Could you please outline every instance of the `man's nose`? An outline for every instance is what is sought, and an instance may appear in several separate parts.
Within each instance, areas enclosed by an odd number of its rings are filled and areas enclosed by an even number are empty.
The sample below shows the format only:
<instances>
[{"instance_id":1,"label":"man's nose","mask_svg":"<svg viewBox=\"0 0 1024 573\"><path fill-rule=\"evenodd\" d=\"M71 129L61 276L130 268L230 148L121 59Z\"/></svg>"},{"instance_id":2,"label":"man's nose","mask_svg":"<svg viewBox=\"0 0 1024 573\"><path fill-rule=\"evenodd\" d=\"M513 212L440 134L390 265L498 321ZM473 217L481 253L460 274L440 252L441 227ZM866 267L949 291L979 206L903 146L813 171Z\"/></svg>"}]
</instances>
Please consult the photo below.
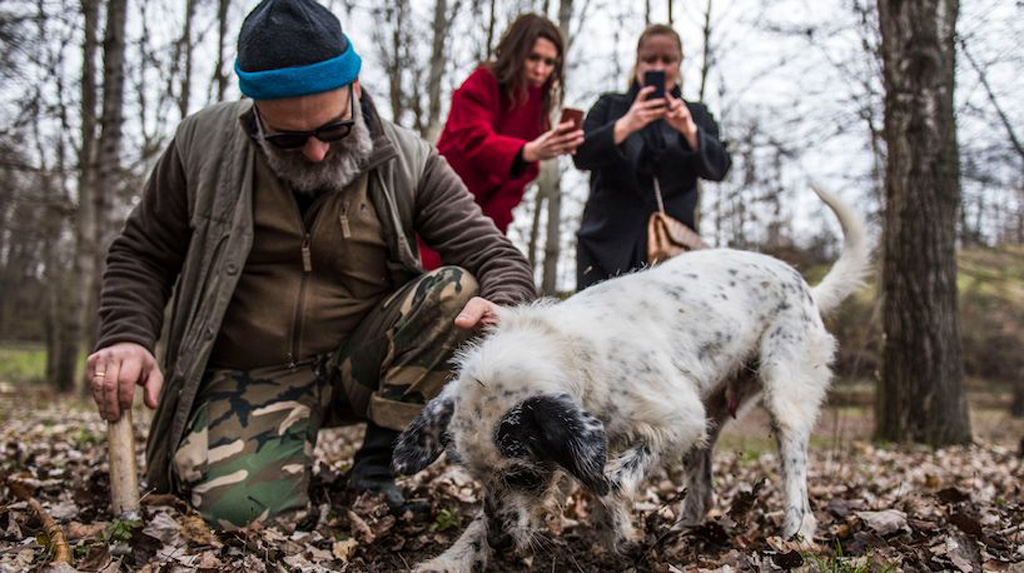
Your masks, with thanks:
<instances>
[{"instance_id":1,"label":"man's nose","mask_svg":"<svg viewBox=\"0 0 1024 573\"><path fill-rule=\"evenodd\" d=\"M311 162L320 162L325 158L330 148L330 144L319 140L315 137L309 137L303 149L303 153Z\"/></svg>"}]
</instances>

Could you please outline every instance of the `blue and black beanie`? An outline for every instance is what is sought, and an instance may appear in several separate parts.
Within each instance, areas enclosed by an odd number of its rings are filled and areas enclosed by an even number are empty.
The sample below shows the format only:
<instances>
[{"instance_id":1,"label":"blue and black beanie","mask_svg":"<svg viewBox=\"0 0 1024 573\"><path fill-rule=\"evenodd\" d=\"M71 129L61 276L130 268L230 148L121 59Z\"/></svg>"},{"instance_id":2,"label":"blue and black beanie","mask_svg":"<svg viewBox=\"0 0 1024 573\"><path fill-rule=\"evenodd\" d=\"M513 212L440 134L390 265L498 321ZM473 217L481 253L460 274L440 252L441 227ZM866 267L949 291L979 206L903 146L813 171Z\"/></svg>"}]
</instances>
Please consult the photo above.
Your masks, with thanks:
<instances>
[{"instance_id":1,"label":"blue and black beanie","mask_svg":"<svg viewBox=\"0 0 1024 573\"><path fill-rule=\"evenodd\" d=\"M244 19L238 39L238 54L235 67L242 93L255 100L270 100L308 95L333 90L352 83L359 75L361 59L343 32L339 21L329 10L312 0L264 0Z\"/></svg>"}]
</instances>

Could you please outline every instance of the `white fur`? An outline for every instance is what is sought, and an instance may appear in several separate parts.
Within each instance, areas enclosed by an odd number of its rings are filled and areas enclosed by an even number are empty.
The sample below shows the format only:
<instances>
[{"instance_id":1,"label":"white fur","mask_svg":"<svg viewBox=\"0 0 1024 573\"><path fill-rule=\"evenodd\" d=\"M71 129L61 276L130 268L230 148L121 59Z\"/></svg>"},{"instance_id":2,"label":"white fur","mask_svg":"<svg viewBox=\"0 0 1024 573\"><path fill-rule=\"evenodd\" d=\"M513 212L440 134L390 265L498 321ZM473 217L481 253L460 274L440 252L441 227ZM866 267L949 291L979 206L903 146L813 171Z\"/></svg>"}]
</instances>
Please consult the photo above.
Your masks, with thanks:
<instances>
[{"instance_id":1,"label":"white fur","mask_svg":"<svg viewBox=\"0 0 1024 573\"><path fill-rule=\"evenodd\" d=\"M835 341L822 324L821 312L833 308L859 284L869 264L863 223L838 198L818 192L839 217L846 234L844 254L818 287L811 289L794 269L783 262L761 254L724 249L690 252L653 268L601 283L561 303L546 302L502 311L499 325L482 342L459 356L459 375L443 393L456 402L449 428L456 453L487 489L511 462L494 447L495 425L510 408L532 396L567 394L603 424L608 437L610 457L604 473L617 486L601 499L596 516L610 529L609 542L620 551L635 541L627 504L639 484L654 465L687 454L690 490L682 512L692 522L700 521L710 502L710 449L728 413L724 400L733 392L746 404L759 395L771 416L780 450L786 508L783 535L812 537L816 523L806 496L806 444L830 380ZM480 540L486 535L487 522L471 527L457 545L462 555L471 539ZM516 498L523 519L535 512L530 500ZM450 566L459 559L453 549L438 558ZM756 363L756 374L746 375L740 368ZM521 546L525 533L512 531Z\"/></svg>"}]
</instances>

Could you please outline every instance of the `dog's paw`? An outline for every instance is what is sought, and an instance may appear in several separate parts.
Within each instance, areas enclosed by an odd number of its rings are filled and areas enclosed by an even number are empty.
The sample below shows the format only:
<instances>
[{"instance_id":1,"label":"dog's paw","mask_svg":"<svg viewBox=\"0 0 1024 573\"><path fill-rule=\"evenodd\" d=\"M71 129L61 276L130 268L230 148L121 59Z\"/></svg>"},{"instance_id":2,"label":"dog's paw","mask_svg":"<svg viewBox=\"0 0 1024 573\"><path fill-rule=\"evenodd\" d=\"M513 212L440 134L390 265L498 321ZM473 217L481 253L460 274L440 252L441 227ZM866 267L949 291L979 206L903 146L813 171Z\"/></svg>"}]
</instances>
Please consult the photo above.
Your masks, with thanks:
<instances>
[{"instance_id":1,"label":"dog's paw","mask_svg":"<svg viewBox=\"0 0 1024 573\"><path fill-rule=\"evenodd\" d=\"M463 560L455 561L439 556L439 557L429 560L418 565L412 569L412 573L483 573L486 567L486 562L481 559L467 561Z\"/></svg>"}]
</instances>

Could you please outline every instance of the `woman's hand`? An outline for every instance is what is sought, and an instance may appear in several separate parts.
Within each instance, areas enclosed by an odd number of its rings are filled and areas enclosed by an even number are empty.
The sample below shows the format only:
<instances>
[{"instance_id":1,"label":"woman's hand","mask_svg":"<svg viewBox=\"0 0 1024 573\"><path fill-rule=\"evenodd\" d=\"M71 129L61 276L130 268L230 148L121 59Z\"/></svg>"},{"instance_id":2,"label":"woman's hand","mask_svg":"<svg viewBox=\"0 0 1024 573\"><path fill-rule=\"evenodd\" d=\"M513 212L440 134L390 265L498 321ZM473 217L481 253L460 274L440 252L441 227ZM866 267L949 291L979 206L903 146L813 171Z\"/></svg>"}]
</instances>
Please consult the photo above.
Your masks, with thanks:
<instances>
[{"instance_id":1,"label":"woman's hand","mask_svg":"<svg viewBox=\"0 0 1024 573\"><path fill-rule=\"evenodd\" d=\"M668 94L668 110L665 116L666 121L684 137L692 150L696 151L698 144L697 126L692 117L691 113L683 100Z\"/></svg>"},{"instance_id":2,"label":"woman's hand","mask_svg":"<svg viewBox=\"0 0 1024 573\"><path fill-rule=\"evenodd\" d=\"M631 134L643 128L653 121L665 117L667 110L665 98L647 99L654 90L654 86L646 86L639 91L633 103L627 113L615 122L614 131L614 141L617 146Z\"/></svg>"},{"instance_id":3,"label":"woman's hand","mask_svg":"<svg viewBox=\"0 0 1024 573\"><path fill-rule=\"evenodd\" d=\"M532 162L554 158L569 153L574 153L584 139L584 132L580 129L573 129L574 123L571 121L567 121L544 133L536 139L525 144L522 150L523 158L526 162Z\"/></svg>"}]
</instances>

